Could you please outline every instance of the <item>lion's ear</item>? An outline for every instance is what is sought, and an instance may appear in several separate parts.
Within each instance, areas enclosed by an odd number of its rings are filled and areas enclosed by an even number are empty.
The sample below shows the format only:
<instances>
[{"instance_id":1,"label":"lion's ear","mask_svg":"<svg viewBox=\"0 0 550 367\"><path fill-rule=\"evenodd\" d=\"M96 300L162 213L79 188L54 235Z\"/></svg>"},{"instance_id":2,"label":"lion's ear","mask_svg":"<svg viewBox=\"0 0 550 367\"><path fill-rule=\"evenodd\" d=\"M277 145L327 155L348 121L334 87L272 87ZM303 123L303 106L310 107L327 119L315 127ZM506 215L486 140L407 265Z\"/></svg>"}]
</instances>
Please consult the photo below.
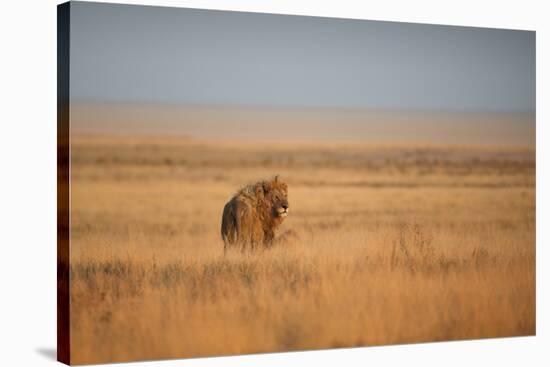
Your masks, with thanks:
<instances>
[{"instance_id":1,"label":"lion's ear","mask_svg":"<svg viewBox=\"0 0 550 367\"><path fill-rule=\"evenodd\" d=\"M279 175L275 175L274 180L275 183L279 182L278 181Z\"/></svg>"}]
</instances>

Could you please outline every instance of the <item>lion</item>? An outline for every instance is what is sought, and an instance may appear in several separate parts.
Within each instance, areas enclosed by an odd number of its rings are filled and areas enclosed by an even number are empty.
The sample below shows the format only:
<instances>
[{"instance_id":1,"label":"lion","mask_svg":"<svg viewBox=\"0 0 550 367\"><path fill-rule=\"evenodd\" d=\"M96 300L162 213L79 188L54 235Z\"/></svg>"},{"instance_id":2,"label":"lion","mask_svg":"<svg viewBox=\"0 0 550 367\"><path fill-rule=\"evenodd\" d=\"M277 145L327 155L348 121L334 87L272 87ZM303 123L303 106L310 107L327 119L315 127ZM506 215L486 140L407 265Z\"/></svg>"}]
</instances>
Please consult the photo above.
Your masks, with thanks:
<instances>
[{"instance_id":1,"label":"lion","mask_svg":"<svg viewBox=\"0 0 550 367\"><path fill-rule=\"evenodd\" d=\"M262 181L246 186L239 190L224 206L221 225L221 235L224 242L224 253L231 245L238 245L243 250L247 248L253 249L260 245L266 248L271 246L274 242L276 229L280 226L289 213L288 190L288 185L276 176L272 180Z\"/></svg>"}]
</instances>

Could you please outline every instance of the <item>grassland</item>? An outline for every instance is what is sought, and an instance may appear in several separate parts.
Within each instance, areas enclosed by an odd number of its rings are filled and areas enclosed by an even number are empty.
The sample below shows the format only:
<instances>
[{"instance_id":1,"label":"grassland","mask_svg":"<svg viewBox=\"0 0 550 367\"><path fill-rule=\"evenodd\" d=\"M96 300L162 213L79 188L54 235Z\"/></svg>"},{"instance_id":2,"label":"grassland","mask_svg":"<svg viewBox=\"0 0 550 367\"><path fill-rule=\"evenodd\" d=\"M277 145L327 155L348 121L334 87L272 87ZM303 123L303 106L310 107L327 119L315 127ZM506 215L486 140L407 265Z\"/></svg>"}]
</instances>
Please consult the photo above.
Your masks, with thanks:
<instances>
[{"instance_id":1,"label":"grassland","mask_svg":"<svg viewBox=\"0 0 550 367\"><path fill-rule=\"evenodd\" d=\"M71 346L73 363L83 363L233 354L525 335L535 334L535 150L527 147L368 145L351 143L249 142L145 137L140 138L75 136L72 140ZM222 206L241 185L278 174L289 183L290 214L281 230L294 229L301 237L293 243L249 255L236 251L224 257L219 231Z\"/></svg>"}]
</instances>

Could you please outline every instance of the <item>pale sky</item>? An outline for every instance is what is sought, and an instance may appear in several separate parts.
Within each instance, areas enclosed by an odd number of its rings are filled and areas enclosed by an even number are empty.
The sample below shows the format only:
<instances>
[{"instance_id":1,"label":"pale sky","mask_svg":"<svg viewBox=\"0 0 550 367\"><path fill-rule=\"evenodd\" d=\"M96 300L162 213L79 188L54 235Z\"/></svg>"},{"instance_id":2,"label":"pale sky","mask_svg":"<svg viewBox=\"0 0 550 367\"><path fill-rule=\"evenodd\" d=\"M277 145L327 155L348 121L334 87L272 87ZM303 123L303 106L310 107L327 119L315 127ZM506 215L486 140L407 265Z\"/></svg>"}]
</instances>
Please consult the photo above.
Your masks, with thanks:
<instances>
[{"instance_id":1,"label":"pale sky","mask_svg":"<svg viewBox=\"0 0 550 367\"><path fill-rule=\"evenodd\" d=\"M354 108L435 110L444 111L535 112L535 32L371 21L158 7L76 2L71 3L71 98L73 102L146 103L164 103L180 105L224 105L247 106Z\"/></svg>"}]
</instances>

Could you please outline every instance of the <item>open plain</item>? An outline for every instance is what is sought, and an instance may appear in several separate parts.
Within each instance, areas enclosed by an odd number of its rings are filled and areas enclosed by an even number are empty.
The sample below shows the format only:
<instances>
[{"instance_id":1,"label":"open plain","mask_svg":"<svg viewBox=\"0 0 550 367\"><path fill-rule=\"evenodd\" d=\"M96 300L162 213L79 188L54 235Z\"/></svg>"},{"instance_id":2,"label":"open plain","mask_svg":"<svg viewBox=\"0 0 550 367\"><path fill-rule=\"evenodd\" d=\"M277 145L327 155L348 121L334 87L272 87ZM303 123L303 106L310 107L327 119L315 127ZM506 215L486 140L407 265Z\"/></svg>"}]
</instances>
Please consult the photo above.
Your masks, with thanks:
<instances>
[{"instance_id":1,"label":"open plain","mask_svg":"<svg viewBox=\"0 0 550 367\"><path fill-rule=\"evenodd\" d=\"M205 356L527 335L535 334L535 147L517 146L370 144L347 142L267 141L78 135L71 138L71 341L74 363L92 363L175 357ZM300 238L268 250L253 253L233 251L224 256L219 227L223 205L242 185L278 175L289 184L290 213L280 231L294 229Z\"/></svg>"}]
</instances>

